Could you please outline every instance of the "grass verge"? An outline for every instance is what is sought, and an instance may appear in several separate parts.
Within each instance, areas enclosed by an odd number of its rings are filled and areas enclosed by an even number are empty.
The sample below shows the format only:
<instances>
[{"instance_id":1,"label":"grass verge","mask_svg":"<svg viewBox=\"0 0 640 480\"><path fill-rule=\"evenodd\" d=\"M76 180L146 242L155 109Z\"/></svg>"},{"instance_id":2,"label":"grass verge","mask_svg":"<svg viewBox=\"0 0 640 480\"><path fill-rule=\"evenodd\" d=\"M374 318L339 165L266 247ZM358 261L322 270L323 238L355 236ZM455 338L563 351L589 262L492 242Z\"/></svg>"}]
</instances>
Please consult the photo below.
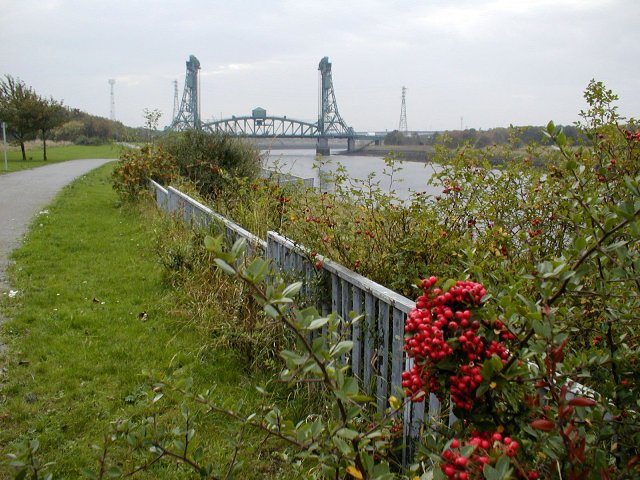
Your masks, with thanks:
<instances>
[{"instance_id":1,"label":"grass verge","mask_svg":"<svg viewBox=\"0 0 640 480\"><path fill-rule=\"evenodd\" d=\"M27 161L22 160L20 148L7 151L7 165L8 169L5 169L4 156L0 154L0 174L21 170L29 169L53 163L77 159L111 158L115 159L119 157L123 147L113 144L106 145L94 146L72 145L49 147L47 149L48 160L43 162L43 151L42 146L27 149Z\"/></svg>"},{"instance_id":2,"label":"grass verge","mask_svg":"<svg viewBox=\"0 0 640 480\"><path fill-rule=\"evenodd\" d=\"M15 264L11 273L12 288L19 292L15 298L3 298L3 311L10 319L2 327L2 335L10 350L1 358L0 421L0 454L12 452L21 441L38 438L41 446L38 455L45 461L55 462L52 468L55 478L78 478L83 467L99 468L92 444L100 444L115 419L153 417L170 429L181 418L180 405L185 398L167 396L157 403L152 402L150 379L142 371L154 372L150 376L193 377L195 393L214 386L214 400L228 408L252 411L258 404L253 386L264 379L247 374L243 359L230 350L203 348L202 331L190 328L189 319L170 315L176 300L174 291L166 286L153 249L152 217L157 214L149 205L135 208L119 208L109 179L113 166L105 166L80 179L65 189L44 214L37 217L22 247L14 255ZM239 428L225 417L201 414L193 443L202 447L204 455L222 470L234 453L234 440ZM248 456L245 468L253 478L284 477L268 452L254 450ZM135 478L194 478L193 472L183 465L159 462ZM114 463L125 472L144 460L130 455L129 447L115 445L110 452ZM242 439L243 450L256 448L261 442L252 432ZM10 466L0 465L0 478L7 478L11 473Z\"/></svg>"}]
</instances>

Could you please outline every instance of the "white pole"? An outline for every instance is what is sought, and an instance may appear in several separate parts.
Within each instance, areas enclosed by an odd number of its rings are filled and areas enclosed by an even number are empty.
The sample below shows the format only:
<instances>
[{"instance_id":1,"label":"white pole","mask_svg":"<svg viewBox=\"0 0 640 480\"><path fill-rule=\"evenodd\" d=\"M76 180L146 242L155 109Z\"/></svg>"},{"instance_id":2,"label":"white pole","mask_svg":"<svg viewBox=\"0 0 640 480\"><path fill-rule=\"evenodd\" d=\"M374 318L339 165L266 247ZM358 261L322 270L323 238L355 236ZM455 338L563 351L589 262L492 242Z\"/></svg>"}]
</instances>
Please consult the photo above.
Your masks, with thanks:
<instances>
[{"instance_id":1,"label":"white pole","mask_svg":"<svg viewBox=\"0 0 640 480\"><path fill-rule=\"evenodd\" d=\"M6 133L6 124L3 120L2 124L3 142L4 159L5 169L7 172L8 170L7 152Z\"/></svg>"}]
</instances>

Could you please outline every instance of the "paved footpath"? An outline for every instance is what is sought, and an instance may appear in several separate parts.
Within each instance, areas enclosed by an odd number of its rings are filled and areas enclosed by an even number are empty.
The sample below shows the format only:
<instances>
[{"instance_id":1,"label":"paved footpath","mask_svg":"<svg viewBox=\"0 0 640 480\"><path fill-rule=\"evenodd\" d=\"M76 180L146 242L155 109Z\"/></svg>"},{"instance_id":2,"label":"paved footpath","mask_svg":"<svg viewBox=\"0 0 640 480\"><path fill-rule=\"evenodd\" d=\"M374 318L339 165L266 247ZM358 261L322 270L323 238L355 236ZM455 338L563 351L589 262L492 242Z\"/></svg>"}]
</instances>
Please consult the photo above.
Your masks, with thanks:
<instances>
[{"instance_id":1,"label":"paved footpath","mask_svg":"<svg viewBox=\"0 0 640 480\"><path fill-rule=\"evenodd\" d=\"M113 159L91 159L89 160L75 160L57 163L38 168L0 175L0 294L5 293L9 288L6 276L6 269L9 264L8 258L12 250L19 246L24 235L34 216L49 204L60 189L76 178L108 162Z\"/></svg>"}]
</instances>

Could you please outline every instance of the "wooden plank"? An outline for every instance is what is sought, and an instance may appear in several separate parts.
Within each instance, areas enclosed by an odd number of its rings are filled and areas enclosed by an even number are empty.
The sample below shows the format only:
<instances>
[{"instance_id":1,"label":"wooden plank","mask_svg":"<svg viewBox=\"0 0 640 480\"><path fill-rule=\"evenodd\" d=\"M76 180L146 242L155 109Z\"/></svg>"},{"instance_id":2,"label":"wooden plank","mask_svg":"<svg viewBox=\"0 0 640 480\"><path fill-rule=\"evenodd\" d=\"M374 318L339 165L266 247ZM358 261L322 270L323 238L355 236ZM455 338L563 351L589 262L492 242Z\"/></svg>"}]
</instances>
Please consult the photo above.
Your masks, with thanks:
<instances>
[{"instance_id":1,"label":"wooden plank","mask_svg":"<svg viewBox=\"0 0 640 480\"><path fill-rule=\"evenodd\" d=\"M431 393L429 395L429 403L428 416L429 424L434 428L441 423L441 403L435 394Z\"/></svg>"},{"instance_id":2,"label":"wooden plank","mask_svg":"<svg viewBox=\"0 0 640 480\"><path fill-rule=\"evenodd\" d=\"M340 310L339 315L344 319L348 320L352 305L352 298L350 285L345 279L341 279L340 283L341 293L341 299Z\"/></svg>"},{"instance_id":3,"label":"wooden plank","mask_svg":"<svg viewBox=\"0 0 640 480\"><path fill-rule=\"evenodd\" d=\"M379 372L377 377L376 394L378 401L378 409L379 413L383 413L387 405L387 400L389 396L389 358L391 354L390 348L391 338L390 339L389 305L380 303L379 307L378 318L378 333L380 341L380 351Z\"/></svg>"},{"instance_id":4,"label":"wooden plank","mask_svg":"<svg viewBox=\"0 0 640 480\"><path fill-rule=\"evenodd\" d=\"M334 313L338 313L341 305L340 296L341 298L340 280L337 275L333 274L331 277L331 311Z\"/></svg>"},{"instance_id":5,"label":"wooden plank","mask_svg":"<svg viewBox=\"0 0 640 480\"><path fill-rule=\"evenodd\" d=\"M374 339L375 339L375 313L376 305L375 298L371 293L367 292L365 294L365 309L363 350L363 386L366 392L370 393L372 389L371 383L374 373L373 359L375 351Z\"/></svg>"},{"instance_id":6,"label":"wooden plank","mask_svg":"<svg viewBox=\"0 0 640 480\"><path fill-rule=\"evenodd\" d=\"M404 366L404 353L403 349L404 341L404 328L405 316L403 312L394 307L392 321L391 352L391 388L389 392L390 395L395 395L402 390L401 383L402 382L401 377Z\"/></svg>"},{"instance_id":7,"label":"wooden plank","mask_svg":"<svg viewBox=\"0 0 640 480\"><path fill-rule=\"evenodd\" d=\"M346 280L342 279L340 283L341 292L341 296L340 315L343 320L349 321L349 312L351 311L352 303L352 297L351 286ZM341 361L343 365L347 365L347 359L352 358L353 350L349 356L345 355L341 356ZM347 339L352 339L351 335L351 331L349 330Z\"/></svg>"},{"instance_id":8,"label":"wooden plank","mask_svg":"<svg viewBox=\"0 0 640 480\"><path fill-rule=\"evenodd\" d=\"M362 324L363 320L362 319L353 324L352 329L352 340L354 341L354 345L352 353L352 374L358 379L362 380L362 352L363 348L362 333ZM352 309L357 315L361 314L363 310L362 301L362 292L358 287L353 287L352 305Z\"/></svg>"}]
</instances>

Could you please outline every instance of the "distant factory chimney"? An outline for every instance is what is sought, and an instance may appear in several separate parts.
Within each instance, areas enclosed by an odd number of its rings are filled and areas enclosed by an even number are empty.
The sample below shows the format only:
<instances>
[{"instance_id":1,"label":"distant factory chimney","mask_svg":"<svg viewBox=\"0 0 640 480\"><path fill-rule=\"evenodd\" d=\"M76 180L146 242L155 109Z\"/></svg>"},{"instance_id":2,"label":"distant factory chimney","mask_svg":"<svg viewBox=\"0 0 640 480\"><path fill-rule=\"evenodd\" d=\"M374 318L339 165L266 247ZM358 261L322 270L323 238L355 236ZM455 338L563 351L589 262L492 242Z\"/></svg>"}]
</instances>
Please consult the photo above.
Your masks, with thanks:
<instances>
[{"instance_id":1,"label":"distant factory chimney","mask_svg":"<svg viewBox=\"0 0 640 480\"><path fill-rule=\"evenodd\" d=\"M110 118L113 122L114 121L116 120L115 113L115 100L114 91L115 79L109 79L108 81L110 85Z\"/></svg>"}]
</instances>

